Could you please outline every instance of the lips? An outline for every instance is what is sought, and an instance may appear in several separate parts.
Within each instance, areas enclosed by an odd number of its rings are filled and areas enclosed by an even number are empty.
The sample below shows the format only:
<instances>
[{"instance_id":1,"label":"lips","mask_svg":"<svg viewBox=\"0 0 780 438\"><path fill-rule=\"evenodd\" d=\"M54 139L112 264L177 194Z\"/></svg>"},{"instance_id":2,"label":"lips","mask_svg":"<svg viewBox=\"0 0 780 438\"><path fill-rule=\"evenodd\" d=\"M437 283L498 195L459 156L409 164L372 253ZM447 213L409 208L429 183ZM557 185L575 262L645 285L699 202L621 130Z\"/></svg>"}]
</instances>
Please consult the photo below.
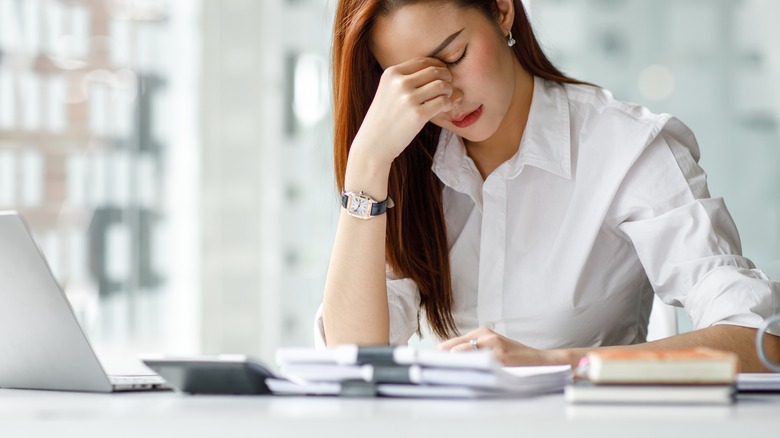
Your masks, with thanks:
<instances>
[{"instance_id":1,"label":"lips","mask_svg":"<svg viewBox=\"0 0 780 438\"><path fill-rule=\"evenodd\" d=\"M451 120L453 124L459 128L465 128L470 126L474 124L480 117L482 113L483 107L481 104L477 109L469 113L465 113L455 117Z\"/></svg>"}]
</instances>

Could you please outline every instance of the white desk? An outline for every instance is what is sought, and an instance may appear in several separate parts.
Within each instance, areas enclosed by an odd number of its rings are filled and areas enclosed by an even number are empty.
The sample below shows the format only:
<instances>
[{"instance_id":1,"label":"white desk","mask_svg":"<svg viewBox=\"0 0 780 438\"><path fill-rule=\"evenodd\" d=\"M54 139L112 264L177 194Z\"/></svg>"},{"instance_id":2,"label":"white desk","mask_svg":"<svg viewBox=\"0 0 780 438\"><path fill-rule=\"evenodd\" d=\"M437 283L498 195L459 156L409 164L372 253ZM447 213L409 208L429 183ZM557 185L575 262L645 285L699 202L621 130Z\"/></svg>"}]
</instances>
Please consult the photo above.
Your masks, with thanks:
<instances>
[{"instance_id":1,"label":"white desk","mask_svg":"<svg viewBox=\"0 0 780 438\"><path fill-rule=\"evenodd\" d=\"M780 395L741 395L738 404L724 407L642 406L568 406L559 395L510 400L457 401L453 400L363 399L283 397L223 397L189 396L172 393L134 393L110 395L0 389L0 437L26 437L172 437L342 437L351 436L407 438L417 437L436 438L467 437L471 438L514 437L641 437L664 438L678 436L698 437L761 438L775 436L780 432Z\"/></svg>"}]
</instances>

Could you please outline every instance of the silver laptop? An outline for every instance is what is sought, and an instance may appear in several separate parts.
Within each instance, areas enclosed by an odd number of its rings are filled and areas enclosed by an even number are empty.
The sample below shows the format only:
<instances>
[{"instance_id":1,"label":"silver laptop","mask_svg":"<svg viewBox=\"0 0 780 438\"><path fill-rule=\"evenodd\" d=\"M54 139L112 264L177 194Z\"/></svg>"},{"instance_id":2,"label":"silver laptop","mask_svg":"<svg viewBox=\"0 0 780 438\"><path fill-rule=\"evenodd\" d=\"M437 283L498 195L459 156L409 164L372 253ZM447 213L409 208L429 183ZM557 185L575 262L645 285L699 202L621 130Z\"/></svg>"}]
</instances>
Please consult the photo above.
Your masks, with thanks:
<instances>
[{"instance_id":1,"label":"silver laptop","mask_svg":"<svg viewBox=\"0 0 780 438\"><path fill-rule=\"evenodd\" d=\"M44 257L32 237L26 224L17 212L0 212L0 387L11 388L101 392L167 389L163 379L158 376L107 376L75 316L65 295L54 278Z\"/></svg>"}]
</instances>

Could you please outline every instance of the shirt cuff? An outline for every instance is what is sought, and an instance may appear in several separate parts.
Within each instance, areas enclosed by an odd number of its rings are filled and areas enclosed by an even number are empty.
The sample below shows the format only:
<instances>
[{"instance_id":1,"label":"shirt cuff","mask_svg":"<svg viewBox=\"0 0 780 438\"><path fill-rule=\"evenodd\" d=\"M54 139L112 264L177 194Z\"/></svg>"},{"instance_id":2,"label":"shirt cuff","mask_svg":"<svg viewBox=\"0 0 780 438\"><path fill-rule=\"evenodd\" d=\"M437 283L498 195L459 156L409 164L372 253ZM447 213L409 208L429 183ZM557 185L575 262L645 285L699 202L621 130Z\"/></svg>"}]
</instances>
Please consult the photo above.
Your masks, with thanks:
<instances>
[{"instance_id":1,"label":"shirt cuff","mask_svg":"<svg viewBox=\"0 0 780 438\"><path fill-rule=\"evenodd\" d=\"M726 324L754 328L758 328L764 320L775 314L780 313L780 283L770 280L764 273L757 269L748 269L729 266L721 266L711 271L690 291L685 301L685 308L696 329L715 325ZM780 329L769 329L768 333L780 336Z\"/></svg>"}]
</instances>

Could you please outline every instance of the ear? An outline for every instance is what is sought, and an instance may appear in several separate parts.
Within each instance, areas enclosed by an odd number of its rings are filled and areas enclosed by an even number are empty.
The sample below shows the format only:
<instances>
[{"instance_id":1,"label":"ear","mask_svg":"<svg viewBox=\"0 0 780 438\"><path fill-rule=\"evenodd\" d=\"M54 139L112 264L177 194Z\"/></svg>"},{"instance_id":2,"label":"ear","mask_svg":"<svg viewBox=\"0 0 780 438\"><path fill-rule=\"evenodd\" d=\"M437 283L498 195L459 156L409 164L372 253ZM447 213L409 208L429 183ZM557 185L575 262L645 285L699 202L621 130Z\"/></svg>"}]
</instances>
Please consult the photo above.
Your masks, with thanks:
<instances>
[{"instance_id":1,"label":"ear","mask_svg":"<svg viewBox=\"0 0 780 438\"><path fill-rule=\"evenodd\" d=\"M495 0L497 4L499 12L498 23L497 23L503 32L504 36L508 35L508 34L512 27L514 20L515 13L514 0Z\"/></svg>"}]
</instances>

